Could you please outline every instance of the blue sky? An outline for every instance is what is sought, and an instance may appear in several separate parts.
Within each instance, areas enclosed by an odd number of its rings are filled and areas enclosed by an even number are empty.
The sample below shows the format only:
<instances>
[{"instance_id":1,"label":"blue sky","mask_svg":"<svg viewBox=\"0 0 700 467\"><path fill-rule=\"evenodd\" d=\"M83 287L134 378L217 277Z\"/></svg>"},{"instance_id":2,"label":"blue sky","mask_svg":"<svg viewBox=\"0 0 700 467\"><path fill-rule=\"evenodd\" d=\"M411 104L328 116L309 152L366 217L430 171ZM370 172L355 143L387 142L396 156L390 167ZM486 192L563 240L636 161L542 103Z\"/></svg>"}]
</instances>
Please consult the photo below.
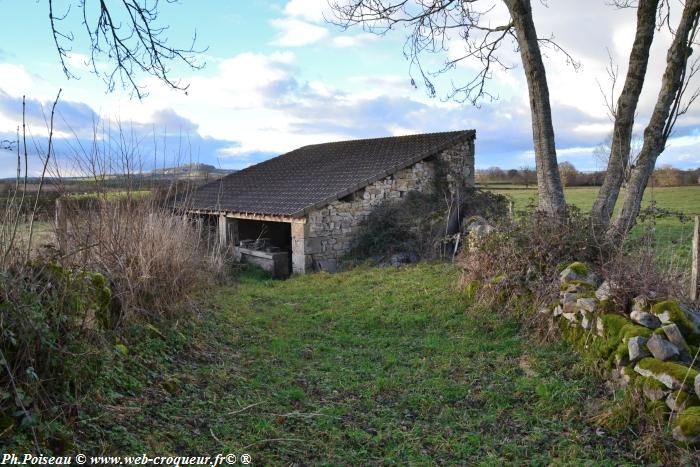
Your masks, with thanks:
<instances>
[{"instance_id":1,"label":"blue sky","mask_svg":"<svg viewBox=\"0 0 700 467\"><path fill-rule=\"evenodd\" d=\"M88 54L76 1L53 0L58 14L75 2L61 28L75 32L69 67L79 79L68 79L63 75L48 25L48 0L0 0L0 12L23 20L7 22L0 31L0 138L12 138L21 119L21 96L27 95L32 152L40 152L45 142L45 116L59 88L63 88L57 119L57 152L63 174L80 172L75 160L86 155L96 127L99 141L109 141L120 129L131 138L145 171L156 165L199 161L225 168L241 168L303 145L345 139L473 128L477 130L477 167L498 166L509 168L534 165L527 92L515 50L508 44L501 56L516 68L496 71L488 89L500 99L476 107L445 100L452 84L466 81L474 72L474 64L465 63L438 79L437 97L429 98L422 87L412 87L409 66L402 53L406 32L400 28L380 38L356 29L345 31L323 20L331 15L326 0L230 1L225 0L161 2L161 23L170 27L167 33L170 43L186 46L196 29L199 46L209 48L199 57L207 66L197 71L175 63L171 75L190 85L188 95L169 89L150 76L136 76L150 94L140 101L118 86L111 94L101 80L90 73L86 63ZM571 162L582 170L594 170L602 166L591 153L612 129L598 85L607 86L608 50L623 74L634 32L634 10L614 10L606 0L589 0L582 9L580 0L558 0L547 7L533 0L535 22L541 37L554 36L583 66L575 71L560 53L545 51L559 159ZM700 113L694 108L681 122L659 162L687 168L700 166ZM669 37L663 31L657 36L637 120L637 132L641 132L653 105L663 69ZM428 67L436 70L445 59L458 55L461 44L455 39L446 53L424 58ZM0 178L14 173L14 154L0 151ZM500 1L482 1L496 6L489 21L504 19ZM31 170L36 173L40 163L36 157Z\"/></svg>"}]
</instances>

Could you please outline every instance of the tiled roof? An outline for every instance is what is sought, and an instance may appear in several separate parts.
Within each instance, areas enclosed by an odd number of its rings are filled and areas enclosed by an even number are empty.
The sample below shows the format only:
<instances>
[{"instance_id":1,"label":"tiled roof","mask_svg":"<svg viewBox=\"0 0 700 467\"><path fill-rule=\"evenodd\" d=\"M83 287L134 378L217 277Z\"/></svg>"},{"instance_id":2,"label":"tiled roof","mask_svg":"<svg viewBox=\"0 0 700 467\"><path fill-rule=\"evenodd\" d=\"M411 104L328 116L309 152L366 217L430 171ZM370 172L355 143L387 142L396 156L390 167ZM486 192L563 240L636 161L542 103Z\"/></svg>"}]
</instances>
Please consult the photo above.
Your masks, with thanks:
<instances>
[{"instance_id":1,"label":"tiled roof","mask_svg":"<svg viewBox=\"0 0 700 467\"><path fill-rule=\"evenodd\" d=\"M474 130L460 131L335 142L305 146L231 174L198 188L188 200L188 207L193 209L279 216L301 217L314 208L320 207L454 145L475 138Z\"/></svg>"}]
</instances>

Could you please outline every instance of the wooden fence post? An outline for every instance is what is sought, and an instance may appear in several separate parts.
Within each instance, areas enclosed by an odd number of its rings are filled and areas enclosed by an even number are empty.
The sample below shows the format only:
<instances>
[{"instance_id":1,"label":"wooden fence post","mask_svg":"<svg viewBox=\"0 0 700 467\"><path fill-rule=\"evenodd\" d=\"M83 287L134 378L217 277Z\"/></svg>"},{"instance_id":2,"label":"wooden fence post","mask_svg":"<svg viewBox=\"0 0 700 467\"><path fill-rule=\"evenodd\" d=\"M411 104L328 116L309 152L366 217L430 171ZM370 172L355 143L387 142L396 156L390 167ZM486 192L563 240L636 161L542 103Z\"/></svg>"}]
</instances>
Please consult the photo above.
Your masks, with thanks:
<instances>
[{"instance_id":1,"label":"wooden fence post","mask_svg":"<svg viewBox=\"0 0 700 467\"><path fill-rule=\"evenodd\" d=\"M699 272L700 262L700 216L695 216L692 251L692 266L691 279L690 300L697 303L700 298L700 276Z\"/></svg>"}]
</instances>

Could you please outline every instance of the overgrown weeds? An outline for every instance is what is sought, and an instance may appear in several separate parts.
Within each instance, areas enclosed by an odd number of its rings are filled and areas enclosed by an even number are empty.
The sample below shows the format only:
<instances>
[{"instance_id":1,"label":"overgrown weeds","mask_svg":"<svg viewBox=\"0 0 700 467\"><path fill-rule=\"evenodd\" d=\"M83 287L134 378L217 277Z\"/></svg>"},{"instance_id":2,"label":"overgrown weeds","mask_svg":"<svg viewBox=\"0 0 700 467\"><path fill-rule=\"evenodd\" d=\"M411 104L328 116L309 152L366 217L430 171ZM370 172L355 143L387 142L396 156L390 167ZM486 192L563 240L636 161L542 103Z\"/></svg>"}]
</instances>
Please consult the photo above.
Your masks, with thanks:
<instances>
[{"instance_id":1,"label":"overgrown weeds","mask_svg":"<svg viewBox=\"0 0 700 467\"><path fill-rule=\"evenodd\" d=\"M476 240L470 248L463 249L459 259L464 270L462 283L476 298L489 303L513 304L512 310L521 310L524 302L529 301L537 305L551 302L559 292L556 278L563 266L575 260L590 261L598 256L600 247L591 239L589 219L576 208L570 206L564 222L554 223L543 213L531 210L518 213L516 219L504 219L496 223L496 229L491 233Z\"/></svg>"},{"instance_id":2,"label":"overgrown weeds","mask_svg":"<svg viewBox=\"0 0 700 467\"><path fill-rule=\"evenodd\" d=\"M4 197L0 210L0 444L27 452L64 452L69 449L73 422L95 408L95 402L111 383L105 379L116 359L128 355L127 341L138 339L138 328L157 334L177 318L190 319L193 307L181 306L225 275L227 264L226 251L210 249L200 230L171 208L172 191L165 190L153 196L128 181L118 194L108 189L99 181L109 178L104 172L87 174L94 182L95 194L61 200L56 231L58 243L40 253L34 247L35 220L41 211L47 168L54 158L49 127L49 147L42 161L43 169L36 192L29 192L27 183L28 151L24 146L24 165L19 150L17 178ZM77 166L112 167L111 160L117 154L122 162L132 156L123 149L107 147L107 153L88 153L90 159ZM18 235L23 229L29 232L25 240ZM60 178L52 187L60 191Z\"/></svg>"},{"instance_id":3,"label":"overgrown weeds","mask_svg":"<svg viewBox=\"0 0 700 467\"><path fill-rule=\"evenodd\" d=\"M404 198L386 202L377 208L362 222L348 258L360 260L370 258L383 259L397 253L408 254L418 259L440 259L452 254L453 247L449 223L451 211L458 209L460 218L478 214L488 219L494 219L507 216L508 204L505 196L478 189L467 190L460 206L451 206L441 195L437 188L430 192L409 191Z\"/></svg>"},{"instance_id":4,"label":"overgrown weeds","mask_svg":"<svg viewBox=\"0 0 700 467\"><path fill-rule=\"evenodd\" d=\"M203 237L195 224L149 198L132 200L111 200L102 198L90 203L84 201L68 202L65 209L65 223L58 235L64 255L64 260L70 264L79 264L88 269L98 271L108 277L120 310L114 324L132 321L156 321L163 317L172 317L176 310L175 305L187 301L195 294L225 275L226 261L221 258L226 252L208 248Z\"/></svg>"}]
</instances>

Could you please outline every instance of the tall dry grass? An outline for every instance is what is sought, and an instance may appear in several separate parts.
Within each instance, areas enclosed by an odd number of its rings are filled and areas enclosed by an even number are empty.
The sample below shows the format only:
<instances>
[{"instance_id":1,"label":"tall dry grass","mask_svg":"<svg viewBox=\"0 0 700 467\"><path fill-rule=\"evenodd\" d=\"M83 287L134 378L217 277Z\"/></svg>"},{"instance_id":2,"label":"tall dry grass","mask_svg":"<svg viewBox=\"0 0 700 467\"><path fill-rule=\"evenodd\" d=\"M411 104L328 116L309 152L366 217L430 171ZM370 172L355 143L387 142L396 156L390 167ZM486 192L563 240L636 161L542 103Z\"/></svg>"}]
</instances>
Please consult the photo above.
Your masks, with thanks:
<instances>
[{"instance_id":1,"label":"tall dry grass","mask_svg":"<svg viewBox=\"0 0 700 467\"><path fill-rule=\"evenodd\" d=\"M192 310L190 299L224 277L228 262L226 252L212 247L203 224L189 222L174 208L173 197L187 195L178 183L157 193L144 193L144 174L134 174L131 168L141 166L136 143L122 134L117 138L96 135L95 145L76 144L76 154L63 154L63 161L71 158L95 192L85 197L64 196L60 203L63 207L56 231L58 242L52 248L37 250L36 228L45 184L60 193L63 186L51 139L53 132L53 111L48 125L49 145L45 152L37 150L43 168L38 188L30 193L27 182L30 156L23 133L17 137L17 176L0 203L0 446L14 446L14 450L44 452L46 446L64 442L72 421L84 406L94 400L105 374L115 358L114 342L129 336L131 324L158 322L167 325L166 320ZM116 173L125 184L115 189Z\"/></svg>"},{"instance_id":2,"label":"tall dry grass","mask_svg":"<svg viewBox=\"0 0 700 467\"><path fill-rule=\"evenodd\" d=\"M108 278L119 313L114 324L122 324L133 319L142 320L157 320L180 312L182 308L175 305L184 303L225 276L229 261L225 252L215 248L210 248L202 227L173 211L153 197L129 199L128 194L122 199L109 199L101 194L89 200L65 201L65 230L58 233L65 262L99 272Z\"/></svg>"}]
</instances>

